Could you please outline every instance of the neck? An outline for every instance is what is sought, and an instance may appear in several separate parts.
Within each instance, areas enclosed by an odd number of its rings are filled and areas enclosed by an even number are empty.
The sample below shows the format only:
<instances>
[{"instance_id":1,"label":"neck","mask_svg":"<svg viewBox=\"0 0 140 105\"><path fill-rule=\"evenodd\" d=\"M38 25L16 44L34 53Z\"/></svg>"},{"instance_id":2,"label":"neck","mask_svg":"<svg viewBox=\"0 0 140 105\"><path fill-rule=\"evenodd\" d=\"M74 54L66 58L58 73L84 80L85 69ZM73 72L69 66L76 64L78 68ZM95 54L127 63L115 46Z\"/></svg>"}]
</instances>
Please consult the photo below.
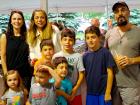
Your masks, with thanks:
<instances>
[{"instance_id":1,"label":"neck","mask_svg":"<svg viewBox=\"0 0 140 105\"><path fill-rule=\"evenodd\" d=\"M20 36L20 29L14 29L14 36Z\"/></svg>"},{"instance_id":2,"label":"neck","mask_svg":"<svg viewBox=\"0 0 140 105\"><path fill-rule=\"evenodd\" d=\"M100 45L97 46L93 48L89 48L89 51L98 51L96 50L100 49Z\"/></svg>"},{"instance_id":3,"label":"neck","mask_svg":"<svg viewBox=\"0 0 140 105\"><path fill-rule=\"evenodd\" d=\"M74 53L73 49L65 50L63 48L63 52L66 53L70 54Z\"/></svg>"},{"instance_id":4,"label":"neck","mask_svg":"<svg viewBox=\"0 0 140 105\"><path fill-rule=\"evenodd\" d=\"M125 32L131 29L132 25L131 23L126 24L128 25L122 26L118 26L119 29L123 32Z\"/></svg>"}]
</instances>

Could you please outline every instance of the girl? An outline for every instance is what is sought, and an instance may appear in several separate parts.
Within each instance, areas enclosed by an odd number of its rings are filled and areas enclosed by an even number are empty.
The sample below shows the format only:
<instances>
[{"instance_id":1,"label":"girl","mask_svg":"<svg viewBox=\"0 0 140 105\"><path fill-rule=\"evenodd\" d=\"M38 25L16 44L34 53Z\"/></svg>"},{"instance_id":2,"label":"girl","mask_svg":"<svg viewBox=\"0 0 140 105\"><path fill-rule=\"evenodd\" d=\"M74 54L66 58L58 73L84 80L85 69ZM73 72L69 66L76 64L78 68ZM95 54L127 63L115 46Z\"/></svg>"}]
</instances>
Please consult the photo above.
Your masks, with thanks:
<instances>
[{"instance_id":1,"label":"girl","mask_svg":"<svg viewBox=\"0 0 140 105\"><path fill-rule=\"evenodd\" d=\"M10 72L9 70L5 76L5 90L2 97L1 98L3 104L6 105L25 105L25 103L27 99L27 93L28 95L27 91L23 86L21 78L18 72L19 71L14 70L10 70Z\"/></svg>"},{"instance_id":2,"label":"girl","mask_svg":"<svg viewBox=\"0 0 140 105\"><path fill-rule=\"evenodd\" d=\"M83 55L83 60L85 69L87 86L87 96L86 105L111 105L111 93L113 81L113 68L115 65L115 63L111 54L106 48L102 48L100 44L100 32L99 28L94 26L89 26L85 31L85 40L88 47L88 51Z\"/></svg>"}]
</instances>

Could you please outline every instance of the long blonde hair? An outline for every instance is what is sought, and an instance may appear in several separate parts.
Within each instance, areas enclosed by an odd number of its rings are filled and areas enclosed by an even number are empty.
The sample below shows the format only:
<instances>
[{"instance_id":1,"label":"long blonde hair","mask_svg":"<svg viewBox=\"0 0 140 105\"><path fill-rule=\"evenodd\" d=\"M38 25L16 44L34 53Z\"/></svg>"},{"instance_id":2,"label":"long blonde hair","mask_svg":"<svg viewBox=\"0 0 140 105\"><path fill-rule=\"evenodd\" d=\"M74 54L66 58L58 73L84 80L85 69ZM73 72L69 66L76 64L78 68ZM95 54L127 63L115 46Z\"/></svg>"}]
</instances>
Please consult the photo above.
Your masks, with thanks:
<instances>
[{"instance_id":1,"label":"long blonde hair","mask_svg":"<svg viewBox=\"0 0 140 105\"><path fill-rule=\"evenodd\" d=\"M44 15L46 20L46 24L44 26L42 30L42 34L40 38L42 42L43 39L51 39L52 37L53 32L52 25L53 24L49 23L46 12L45 11L41 9L36 9L38 10L34 10L32 14L30 26L28 31L28 35L27 40L29 44L33 47L37 44L37 39L36 35L37 31L37 26L35 25L34 18L36 12L42 12Z\"/></svg>"}]
</instances>

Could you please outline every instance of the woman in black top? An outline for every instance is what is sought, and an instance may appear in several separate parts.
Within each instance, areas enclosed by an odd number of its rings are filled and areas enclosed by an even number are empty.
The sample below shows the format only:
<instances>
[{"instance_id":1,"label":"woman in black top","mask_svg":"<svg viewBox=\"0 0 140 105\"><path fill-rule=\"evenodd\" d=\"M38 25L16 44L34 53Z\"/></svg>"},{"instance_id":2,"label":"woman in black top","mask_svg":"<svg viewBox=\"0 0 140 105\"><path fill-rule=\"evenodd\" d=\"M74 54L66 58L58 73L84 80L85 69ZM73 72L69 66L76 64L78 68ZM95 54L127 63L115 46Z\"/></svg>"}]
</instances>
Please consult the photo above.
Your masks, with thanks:
<instances>
[{"instance_id":1,"label":"woman in black top","mask_svg":"<svg viewBox=\"0 0 140 105\"><path fill-rule=\"evenodd\" d=\"M17 70L22 78L23 82L24 83L26 88L29 90L30 86L31 74L29 61L28 63L29 49L29 47L27 43L26 42L26 38L27 32L23 15L24 14L20 11L12 11L10 17L7 30L6 33L1 36L1 58L3 73L6 74L8 70Z\"/></svg>"}]
</instances>

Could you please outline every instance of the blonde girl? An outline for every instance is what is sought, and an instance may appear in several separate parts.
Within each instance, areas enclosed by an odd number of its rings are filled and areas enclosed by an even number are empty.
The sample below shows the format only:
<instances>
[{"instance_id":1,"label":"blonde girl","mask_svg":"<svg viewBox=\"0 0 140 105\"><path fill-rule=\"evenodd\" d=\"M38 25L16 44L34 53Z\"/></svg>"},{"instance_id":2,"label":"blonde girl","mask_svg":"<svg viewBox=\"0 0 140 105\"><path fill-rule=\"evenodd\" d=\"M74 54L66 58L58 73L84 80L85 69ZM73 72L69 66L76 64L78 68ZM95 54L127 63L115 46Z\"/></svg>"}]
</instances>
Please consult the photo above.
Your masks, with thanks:
<instances>
[{"instance_id":1,"label":"blonde girl","mask_svg":"<svg viewBox=\"0 0 140 105\"><path fill-rule=\"evenodd\" d=\"M3 105L24 105L27 99L27 95L28 93L26 89L24 87L22 83L21 77L20 76L18 72L19 71L13 70L9 70L6 74L4 78L5 82L5 90L2 97L1 98Z\"/></svg>"}]
</instances>

